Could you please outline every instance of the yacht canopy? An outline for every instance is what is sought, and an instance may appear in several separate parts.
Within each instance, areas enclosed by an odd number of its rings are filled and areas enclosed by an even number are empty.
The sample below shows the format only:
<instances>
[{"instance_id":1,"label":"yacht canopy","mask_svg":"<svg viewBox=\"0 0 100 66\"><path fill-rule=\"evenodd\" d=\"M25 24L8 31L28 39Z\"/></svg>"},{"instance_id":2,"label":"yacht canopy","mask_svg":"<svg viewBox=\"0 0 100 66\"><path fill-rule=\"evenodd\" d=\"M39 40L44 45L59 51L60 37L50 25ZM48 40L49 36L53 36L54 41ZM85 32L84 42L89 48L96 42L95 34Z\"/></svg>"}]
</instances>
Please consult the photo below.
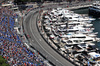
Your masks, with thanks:
<instances>
[{"instance_id":1,"label":"yacht canopy","mask_svg":"<svg viewBox=\"0 0 100 66\"><path fill-rule=\"evenodd\" d=\"M96 58L100 57L100 54L99 54L95 52L90 52L89 55L94 58Z\"/></svg>"},{"instance_id":2,"label":"yacht canopy","mask_svg":"<svg viewBox=\"0 0 100 66\"><path fill-rule=\"evenodd\" d=\"M76 34L72 36L79 37L83 37L87 35L81 34Z\"/></svg>"},{"instance_id":3,"label":"yacht canopy","mask_svg":"<svg viewBox=\"0 0 100 66\"><path fill-rule=\"evenodd\" d=\"M72 38L68 40L73 40L71 41L76 40L81 40L83 39L76 38Z\"/></svg>"}]
</instances>

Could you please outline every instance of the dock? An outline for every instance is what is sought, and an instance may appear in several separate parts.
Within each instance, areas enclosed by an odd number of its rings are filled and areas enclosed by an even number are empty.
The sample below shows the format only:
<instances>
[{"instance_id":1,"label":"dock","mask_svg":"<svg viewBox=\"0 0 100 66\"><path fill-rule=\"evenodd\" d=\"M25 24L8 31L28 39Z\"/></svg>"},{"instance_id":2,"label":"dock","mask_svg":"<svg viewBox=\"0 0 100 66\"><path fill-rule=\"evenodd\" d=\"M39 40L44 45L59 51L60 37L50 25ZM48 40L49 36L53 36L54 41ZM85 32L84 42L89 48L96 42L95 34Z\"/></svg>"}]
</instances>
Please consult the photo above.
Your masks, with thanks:
<instances>
[{"instance_id":1,"label":"dock","mask_svg":"<svg viewBox=\"0 0 100 66\"><path fill-rule=\"evenodd\" d=\"M51 6L52 7L53 6L60 7L68 9L72 10L70 9L75 9L86 8L90 6L94 3L96 3L96 1L85 1L85 2L83 1L79 2L73 2L75 1L71 2L71 5L69 2L65 2L55 3L43 3L42 6ZM100 2L99 0L98 2Z\"/></svg>"}]
</instances>

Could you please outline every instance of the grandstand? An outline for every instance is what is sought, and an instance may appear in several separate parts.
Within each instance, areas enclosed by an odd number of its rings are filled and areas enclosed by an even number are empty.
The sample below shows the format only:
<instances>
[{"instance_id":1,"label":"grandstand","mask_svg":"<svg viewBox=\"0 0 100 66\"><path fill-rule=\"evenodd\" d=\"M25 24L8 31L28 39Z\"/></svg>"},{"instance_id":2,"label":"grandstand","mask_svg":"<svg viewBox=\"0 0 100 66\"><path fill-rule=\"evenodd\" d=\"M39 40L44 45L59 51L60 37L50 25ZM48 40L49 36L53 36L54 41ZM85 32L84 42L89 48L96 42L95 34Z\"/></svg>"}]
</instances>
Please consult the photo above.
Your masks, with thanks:
<instances>
[{"instance_id":1,"label":"grandstand","mask_svg":"<svg viewBox=\"0 0 100 66\"><path fill-rule=\"evenodd\" d=\"M15 25L15 19L17 19L19 15L8 9L12 8L8 6L9 7L1 7L0 10L0 55L5 59L6 59L9 64L9 65L14 66L12 65L17 66L21 65L28 66L48 66L44 63L44 59L42 59L39 55L38 53L38 55L33 52L32 52L25 46L20 37L17 33L17 30L14 29Z\"/></svg>"}]
</instances>

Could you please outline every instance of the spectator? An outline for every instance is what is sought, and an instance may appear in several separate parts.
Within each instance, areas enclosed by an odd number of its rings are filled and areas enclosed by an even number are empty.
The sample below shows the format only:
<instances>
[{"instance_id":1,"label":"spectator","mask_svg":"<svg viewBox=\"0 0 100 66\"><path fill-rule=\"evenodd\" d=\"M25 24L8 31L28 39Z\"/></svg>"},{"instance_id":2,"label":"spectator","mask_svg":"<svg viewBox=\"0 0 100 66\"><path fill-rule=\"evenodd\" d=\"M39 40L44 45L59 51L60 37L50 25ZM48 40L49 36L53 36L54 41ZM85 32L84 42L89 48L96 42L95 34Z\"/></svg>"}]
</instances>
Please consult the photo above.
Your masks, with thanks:
<instances>
[{"instance_id":1,"label":"spectator","mask_svg":"<svg viewBox=\"0 0 100 66\"><path fill-rule=\"evenodd\" d=\"M1 6L0 13L0 55L2 55L8 62L11 66L15 65L14 66L22 65L27 66L27 65L30 66L34 66L34 65L38 66L36 65L41 66L45 66L47 65L43 63L43 59L40 58L39 55L37 55L33 53L26 48L23 43L20 39L19 34L18 36L15 29L14 31L15 19L16 18L18 18L18 15L17 14L13 14L13 13L14 12L9 10L10 7L4 7L6 8L2 7Z\"/></svg>"}]
</instances>

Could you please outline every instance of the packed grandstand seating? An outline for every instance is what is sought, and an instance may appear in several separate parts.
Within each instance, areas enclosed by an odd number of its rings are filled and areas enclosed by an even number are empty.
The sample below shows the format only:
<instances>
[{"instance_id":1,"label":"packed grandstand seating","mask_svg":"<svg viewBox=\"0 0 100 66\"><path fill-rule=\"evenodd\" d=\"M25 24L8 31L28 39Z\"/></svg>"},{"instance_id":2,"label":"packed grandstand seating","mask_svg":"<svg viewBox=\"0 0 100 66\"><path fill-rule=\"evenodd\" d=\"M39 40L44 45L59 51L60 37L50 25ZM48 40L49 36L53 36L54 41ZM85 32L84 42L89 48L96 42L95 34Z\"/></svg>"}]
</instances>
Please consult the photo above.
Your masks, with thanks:
<instances>
[{"instance_id":1,"label":"packed grandstand seating","mask_svg":"<svg viewBox=\"0 0 100 66\"><path fill-rule=\"evenodd\" d=\"M26 66L48 66L45 64L44 63L43 61L45 61L39 57L41 56L35 54L34 52L29 51L21 40L19 36L14 28L15 24L15 18L19 18L17 17L19 16L12 11L8 9L11 7L7 7L3 8L5 7L0 7L0 55L4 57L2 58L5 58L10 65L13 66L23 66L21 65Z\"/></svg>"}]
</instances>

